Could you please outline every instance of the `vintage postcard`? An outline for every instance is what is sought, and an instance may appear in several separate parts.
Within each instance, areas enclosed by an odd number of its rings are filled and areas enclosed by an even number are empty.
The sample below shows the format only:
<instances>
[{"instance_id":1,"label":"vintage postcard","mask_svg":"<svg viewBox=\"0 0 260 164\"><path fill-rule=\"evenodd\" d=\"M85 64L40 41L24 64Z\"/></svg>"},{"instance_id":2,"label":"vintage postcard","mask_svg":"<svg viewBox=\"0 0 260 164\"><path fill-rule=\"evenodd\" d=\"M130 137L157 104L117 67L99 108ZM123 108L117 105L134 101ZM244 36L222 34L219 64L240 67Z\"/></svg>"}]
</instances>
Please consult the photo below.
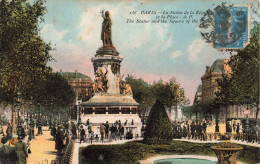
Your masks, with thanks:
<instances>
[{"instance_id":1,"label":"vintage postcard","mask_svg":"<svg viewBox=\"0 0 260 164\"><path fill-rule=\"evenodd\" d=\"M0 151L0 164L133 164L147 164L184 163L191 164L260 163L259 78L259 20L260 16L259 9L260 3L256 0L230 0L226 1L208 0L100 0L0 0Z\"/></svg>"}]
</instances>

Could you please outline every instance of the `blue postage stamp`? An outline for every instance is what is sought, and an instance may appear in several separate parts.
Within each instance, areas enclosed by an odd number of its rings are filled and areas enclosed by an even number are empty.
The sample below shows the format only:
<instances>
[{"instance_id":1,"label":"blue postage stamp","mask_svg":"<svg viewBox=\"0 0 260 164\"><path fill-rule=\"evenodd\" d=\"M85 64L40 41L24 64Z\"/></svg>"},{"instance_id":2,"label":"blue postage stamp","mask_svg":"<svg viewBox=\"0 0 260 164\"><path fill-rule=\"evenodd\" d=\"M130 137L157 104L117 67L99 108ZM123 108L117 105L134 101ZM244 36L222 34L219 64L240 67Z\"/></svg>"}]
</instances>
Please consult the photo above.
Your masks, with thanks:
<instances>
[{"instance_id":1,"label":"blue postage stamp","mask_svg":"<svg viewBox=\"0 0 260 164\"><path fill-rule=\"evenodd\" d=\"M244 6L220 6L216 8L215 9L215 22L214 31L215 31L213 44L215 48L224 49L241 49L245 47L249 41L248 18L248 7Z\"/></svg>"}]
</instances>

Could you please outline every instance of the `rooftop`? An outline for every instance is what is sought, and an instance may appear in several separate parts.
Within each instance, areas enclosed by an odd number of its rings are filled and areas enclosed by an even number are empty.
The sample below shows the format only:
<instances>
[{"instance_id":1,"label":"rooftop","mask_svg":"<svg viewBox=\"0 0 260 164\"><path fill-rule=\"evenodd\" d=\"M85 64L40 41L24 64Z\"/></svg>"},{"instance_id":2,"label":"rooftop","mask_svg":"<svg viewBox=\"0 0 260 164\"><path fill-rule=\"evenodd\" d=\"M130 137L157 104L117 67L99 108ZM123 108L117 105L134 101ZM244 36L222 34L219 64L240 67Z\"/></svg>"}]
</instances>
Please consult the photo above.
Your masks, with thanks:
<instances>
[{"instance_id":1,"label":"rooftop","mask_svg":"<svg viewBox=\"0 0 260 164\"><path fill-rule=\"evenodd\" d=\"M64 77L70 79L80 79L84 80L82 79L86 80L91 81L91 78L90 77L86 75L76 71L74 72L64 72L60 71L59 73Z\"/></svg>"}]
</instances>

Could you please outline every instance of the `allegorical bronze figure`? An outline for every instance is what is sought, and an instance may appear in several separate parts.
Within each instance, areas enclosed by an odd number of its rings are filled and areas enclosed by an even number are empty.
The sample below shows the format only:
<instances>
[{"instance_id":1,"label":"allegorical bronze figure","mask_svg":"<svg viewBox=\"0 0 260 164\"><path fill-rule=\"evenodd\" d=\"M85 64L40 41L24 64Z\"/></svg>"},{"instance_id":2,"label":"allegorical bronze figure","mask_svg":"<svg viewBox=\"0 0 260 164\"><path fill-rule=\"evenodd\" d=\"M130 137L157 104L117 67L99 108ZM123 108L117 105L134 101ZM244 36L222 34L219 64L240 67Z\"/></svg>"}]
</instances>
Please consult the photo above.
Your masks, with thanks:
<instances>
[{"instance_id":1,"label":"allegorical bronze figure","mask_svg":"<svg viewBox=\"0 0 260 164\"><path fill-rule=\"evenodd\" d=\"M111 28L112 22L110 18L109 13L108 11L105 12L105 16L104 13L104 9L103 11L102 9L101 14L104 19L103 24L102 22L102 26L101 39L103 43L103 47L112 47L112 32Z\"/></svg>"}]
</instances>

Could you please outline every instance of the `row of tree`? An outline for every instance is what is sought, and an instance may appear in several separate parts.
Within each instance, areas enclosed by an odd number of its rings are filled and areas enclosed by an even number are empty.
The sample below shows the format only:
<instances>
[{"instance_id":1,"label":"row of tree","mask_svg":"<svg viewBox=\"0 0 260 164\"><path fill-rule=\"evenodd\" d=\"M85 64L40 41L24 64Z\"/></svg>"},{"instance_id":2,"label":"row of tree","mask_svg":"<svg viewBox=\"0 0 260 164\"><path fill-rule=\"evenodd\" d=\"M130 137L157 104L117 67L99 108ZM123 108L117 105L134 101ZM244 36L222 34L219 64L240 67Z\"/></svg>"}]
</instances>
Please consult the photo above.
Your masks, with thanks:
<instances>
[{"instance_id":1,"label":"row of tree","mask_svg":"<svg viewBox=\"0 0 260 164\"><path fill-rule=\"evenodd\" d=\"M215 94L215 99L208 101L204 101L189 107L184 107L183 111L186 116L190 118L197 113L202 118L214 113L216 109L215 107L221 107L225 108L227 115L228 111L228 107L232 105L248 105L256 107L256 124L258 120L259 106L259 73L260 68L259 57L259 25L255 25L251 32L250 42L244 49L238 50L226 50L233 53L228 63L231 68L231 74L222 73L222 78L217 79L218 86L218 90Z\"/></svg>"},{"instance_id":2,"label":"row of tree","mask_svg":"<svg viewBox=\"0 0 260 164\"><path fill-rule=\"evenodd\" d=\"M32 104L36 106L42 106L51 109L55 109L56 106L65 107L71 105L74 101L74 93L71 87L66 80L57 73L53 73L51 68L46 65L48 61L53 60L49 53L52 49L50 43L46 43L41 37L39 33L39 23L44 21L43 16L46 12L43 0L36 0L33 4L26 1L28 0L10 0L12 1L2 0L0 3L0 15L1 19L0 24L0 90L0 104L11 105L12 111L12 126L15 127L15 108L18 106ZM13 128L13 132L15 132L15 128Z\"/></svg>"},{"instance_id":3,"label":"row of tree","mask_svg":"<svg viewBox=\"0 0 260 164\"><path fill-rule=\"evenodd\" d=\"M189 103L189 100L185 97L184 90L177 81L173 78L171 79L167 82L160 80L157 82L152 83L154 84L150 84L146 82L142 79L140 78L136 78L136 77L132 75L128 75L126 78L127 83L131 85L133 92L133 96L136 101L140 104L139 111L139 115L142 116L148 116L148 114L152 107L156 101L157 100L161 102L162 102L169 112L170 115L172 110L173 109L177 110L178 107Z\"/></svg>"}]
</instances>

